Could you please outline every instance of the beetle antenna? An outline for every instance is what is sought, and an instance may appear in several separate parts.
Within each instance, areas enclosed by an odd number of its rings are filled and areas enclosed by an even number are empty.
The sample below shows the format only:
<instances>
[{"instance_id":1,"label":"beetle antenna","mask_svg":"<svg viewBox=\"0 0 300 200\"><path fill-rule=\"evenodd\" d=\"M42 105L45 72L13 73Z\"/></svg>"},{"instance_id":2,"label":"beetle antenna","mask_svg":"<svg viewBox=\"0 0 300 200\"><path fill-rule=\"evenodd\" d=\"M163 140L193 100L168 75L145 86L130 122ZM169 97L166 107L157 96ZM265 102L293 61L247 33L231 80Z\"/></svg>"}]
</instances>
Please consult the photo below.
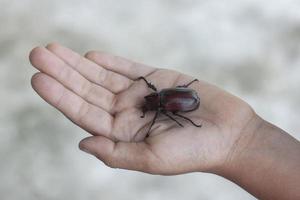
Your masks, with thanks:
<instances>
[{"instance_id":1,"label":"beetle antenna","mask_svg":"<svg viewBox=\"0 0 300 200\"><path fill-rule=\"evenodd\" d=\"M190 82L186 84L179 86L176 87L182 87L186 88L194 82L199 81L198 79L195 79Z\"/></svg>"},{"instance_id":2,"label":"beetle antenna","mask_svg":"<svg viewBox=\"0 0 300 200\"><path fill-rule=\"evenodd\" d=\"M151 83L146 80L145 77L140 76L140 77L135 80L137 81L142 79L143 80L144 80L148 87L155 91L157 91L157 88Z\"/></svg>"}]
</instances>

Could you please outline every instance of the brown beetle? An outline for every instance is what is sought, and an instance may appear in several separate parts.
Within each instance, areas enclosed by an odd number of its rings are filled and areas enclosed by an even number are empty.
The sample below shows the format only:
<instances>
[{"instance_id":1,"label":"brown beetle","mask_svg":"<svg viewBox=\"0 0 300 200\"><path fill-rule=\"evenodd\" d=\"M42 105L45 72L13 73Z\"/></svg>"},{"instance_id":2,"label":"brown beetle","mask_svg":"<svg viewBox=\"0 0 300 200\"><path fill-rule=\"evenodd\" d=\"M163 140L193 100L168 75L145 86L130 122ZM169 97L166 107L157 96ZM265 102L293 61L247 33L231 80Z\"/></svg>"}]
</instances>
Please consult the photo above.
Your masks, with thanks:
<instances>
[{"instance_id":1,"label":"brown beetle","mask_svg":"<svg viewBox=\"0 0 300 200\"><path fill-rule=\"evenodd\" d=\"M159 113L161 113L165 115L174 121L179 125L183 127L183 125L170 115L168 112L171 112L172 114L187 120L197 127L201 127L203 125L197 125L190 119L182 115L178 114L178 112L187 112L195 110L199 107L200 103L200 99L196 91L192 89L188 88L189 85L198 80L196 78L187 84L173 88L169 88L163 89L158 92L156 87L145 79L145 77L140 77L135 80L144 80L148 87L155 91L154 92L144 97L145 99L145 103L142 107L143 114L141 117L142 119L147 111L156 111L156 112L149 129L146 136L147 138L149 135L149 133L157 118Z\"/></svg>"}]
</instances>

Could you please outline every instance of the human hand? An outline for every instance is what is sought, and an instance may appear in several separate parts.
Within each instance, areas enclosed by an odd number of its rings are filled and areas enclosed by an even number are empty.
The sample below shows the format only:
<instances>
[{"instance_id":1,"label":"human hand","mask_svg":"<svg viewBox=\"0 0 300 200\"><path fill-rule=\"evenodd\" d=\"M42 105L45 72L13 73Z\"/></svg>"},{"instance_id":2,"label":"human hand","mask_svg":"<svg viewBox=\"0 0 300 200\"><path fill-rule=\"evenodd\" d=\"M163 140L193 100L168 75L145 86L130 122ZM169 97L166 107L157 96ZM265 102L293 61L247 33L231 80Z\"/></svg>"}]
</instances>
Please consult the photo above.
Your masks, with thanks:
<instances>
[{"instance_id":1,"label":"human hand","mask_svg":"<svg viewBox=\"0 0 300 200\"><path fill-rule=\"evenodd\" d=\"M197 110L183 114L198 124L202 124L201 128L195 127L187 121L178 118L185 127L180 127L173 121L161 115L152 128L149 137L145 137L155 112L148 112L144 118L140 118L141 112L140 106L143 102L143 97L152 92L143 81L133 81L140 76L144 76L159 89L169 88L188 83L194 78L172 70L154 68L105 53L92 51L87 53L84 57L58 44L51 44L46 47L36 47L30 54L30 60L33 66L40 71L32 77L32 85L36 92L45 100L63 113L67 117L92 135L80 142L80 148L102 160L107 166L141 171L149 173L169 175L196 171L217 172L233 159L235 152L239 151L241 140L251 137L253 131L258 125L258 118L250 106L238 98L214 86L203 81L193 83L190 87L196 91L200 97L200 106Z\"/></svg>"}]
</instances>

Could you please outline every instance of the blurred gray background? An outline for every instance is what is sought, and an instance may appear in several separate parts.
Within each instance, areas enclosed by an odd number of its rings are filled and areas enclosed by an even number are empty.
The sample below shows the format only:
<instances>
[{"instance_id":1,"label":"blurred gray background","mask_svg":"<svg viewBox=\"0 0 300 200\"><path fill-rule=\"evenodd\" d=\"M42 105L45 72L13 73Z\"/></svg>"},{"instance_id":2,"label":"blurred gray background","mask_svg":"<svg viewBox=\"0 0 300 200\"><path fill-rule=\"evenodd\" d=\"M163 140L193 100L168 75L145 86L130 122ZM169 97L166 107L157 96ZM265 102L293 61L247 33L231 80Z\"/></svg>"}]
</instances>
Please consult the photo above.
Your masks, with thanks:
<instances>
[{"instance_id":1,"label":"blurred gray background","mask_svg":"<svg viewBox=\"0 0 300 200\"><path fill-rule=\"evenodd\" d=\"M300 0L282 0L229 0L225 1L209 0L163 0L141 1L137 0L117 1L94 0L90 1L74 0L42 0L0 0L0 151L0 198L4 200L21 199L25 200L46 199L131 199L168 199L256 199L231 182L211 174L197 173L170 177L156 176L122 170L110 169L94 158L78 150L78 142L88 134L74 125L61 114L48 105L31 90L30 77L35 71L29 64L28 53L34 46L43 45L53 41L59 42L81 53L94 49L103 50L151 65L175 69L215 84L240 97L252 105L263 118L281 127L298 139L300 139L300 16Z\"/></svg>"}]
</instances>

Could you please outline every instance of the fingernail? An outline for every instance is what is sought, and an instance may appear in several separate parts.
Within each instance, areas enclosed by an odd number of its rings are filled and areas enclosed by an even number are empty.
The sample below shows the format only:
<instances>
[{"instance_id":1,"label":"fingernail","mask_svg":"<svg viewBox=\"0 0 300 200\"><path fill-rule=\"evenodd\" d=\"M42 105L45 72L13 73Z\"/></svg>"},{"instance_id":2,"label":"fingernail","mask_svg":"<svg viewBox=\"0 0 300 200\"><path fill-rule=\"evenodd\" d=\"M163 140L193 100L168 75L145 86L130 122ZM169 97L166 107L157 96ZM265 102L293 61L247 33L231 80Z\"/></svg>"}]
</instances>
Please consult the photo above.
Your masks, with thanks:
<instances>
[{"instance_id":1,"label":"fingernail","mask_svg":"<svg viewBox=\"0 0 300 200\"><path fill-rule=\"evenodd\" d=\"M79 146L79 149L89 154L92 154L89 150L81 146Z\"/></svg>"}]
</instances>

